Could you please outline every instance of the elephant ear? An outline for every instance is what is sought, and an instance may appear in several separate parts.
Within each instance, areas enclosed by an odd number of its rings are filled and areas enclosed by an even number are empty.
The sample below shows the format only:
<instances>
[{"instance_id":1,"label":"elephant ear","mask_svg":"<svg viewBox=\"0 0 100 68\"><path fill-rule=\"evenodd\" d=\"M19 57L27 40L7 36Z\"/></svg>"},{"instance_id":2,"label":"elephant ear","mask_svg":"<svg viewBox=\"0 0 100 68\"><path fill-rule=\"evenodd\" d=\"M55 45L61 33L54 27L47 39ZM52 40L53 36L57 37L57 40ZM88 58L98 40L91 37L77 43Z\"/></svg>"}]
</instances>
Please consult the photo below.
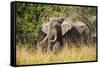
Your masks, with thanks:
<instances>
[{"instance_id":1,"label":"elephant ear","mask_svg":"<svg viewBox=\"0 0 100 68\"><path fill-rule=\"evenodd\" d=\"M61 27L62 31L62 35L65 35L66 32L70 30L72 26L71 25L70 23L62 23Z\"/></svg>"},{"instance_id":2,"label":"elephant ear","mask_svg":"<svg viewBox=\"0 0 100 68\"><path fill-rule=\"evenodd\" d=\"M44 23L43 22L41 31L47 34L48 27L48 23Z\"/></svg>"}]
</instances>

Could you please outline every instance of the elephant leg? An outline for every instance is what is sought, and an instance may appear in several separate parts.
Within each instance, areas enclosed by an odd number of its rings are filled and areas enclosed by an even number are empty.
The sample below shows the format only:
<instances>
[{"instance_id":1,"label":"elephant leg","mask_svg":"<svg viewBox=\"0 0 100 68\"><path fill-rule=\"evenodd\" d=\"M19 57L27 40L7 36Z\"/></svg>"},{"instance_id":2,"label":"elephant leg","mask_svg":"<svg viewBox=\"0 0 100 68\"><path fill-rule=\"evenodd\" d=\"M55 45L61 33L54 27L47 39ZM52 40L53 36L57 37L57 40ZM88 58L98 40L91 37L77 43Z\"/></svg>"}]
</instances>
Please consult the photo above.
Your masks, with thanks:
<instances>
[{"instance_id":1,"label":"elephant leg","mask_svg":"<svg viewBox=\"0 0 100 68\"><path fill-rule=\"evenodd\" d=\"M51 43L52 42L48 41L47 49L47 53L50 53L51 51Z\"/></svg>"},{"instance_id":2,"label":"elephant leg","mask_svg":"<svg viewBox=\"0 0 100 68\"><path fill-rule=\"evenodd\" d=\"M67 45L69 48L69 42L70 44L68 37L66 37L67 41Z\"/></svg>"},{"instance_id":3,"label":"elephant leg","mask_svg":"<svg viewBox=\"0 0 100 68\"><path fill-rule=\"evenodd\" d=\"M72 38L72 39L74 42L77 48L81 47L80 46L79 41L73 37Z\"/></svg>"},{"instance_id":4,"label":"elephant leg","mask_svg":"<svg viewBox=\"0 0 100 68\"><path fill-rule=\"evenodd\" d=\"M70 46L70 42L68 37L67 39L67 44L69 48Z\"/></svg>"},{"instance_id":5,"label":"elephant leg","mask_svg":"<svg viewBox=\"0 0 100 68\"><path fill-rule=\"evenodd\" d=\"M68 45L67 39L66 35L64 39L63 40L65 46L65 44Z\"/></svg>"},{"instance_id":6,"label":"elephant leg","mask_svg":"<svg viewBox=\"0 0 100 68\"><path fill-rule=\"evenodd\" d=\"M58 43L56 41L53 47L53 52L55 53L57 51L58 47Z\"/></svg>"}]
</instances>

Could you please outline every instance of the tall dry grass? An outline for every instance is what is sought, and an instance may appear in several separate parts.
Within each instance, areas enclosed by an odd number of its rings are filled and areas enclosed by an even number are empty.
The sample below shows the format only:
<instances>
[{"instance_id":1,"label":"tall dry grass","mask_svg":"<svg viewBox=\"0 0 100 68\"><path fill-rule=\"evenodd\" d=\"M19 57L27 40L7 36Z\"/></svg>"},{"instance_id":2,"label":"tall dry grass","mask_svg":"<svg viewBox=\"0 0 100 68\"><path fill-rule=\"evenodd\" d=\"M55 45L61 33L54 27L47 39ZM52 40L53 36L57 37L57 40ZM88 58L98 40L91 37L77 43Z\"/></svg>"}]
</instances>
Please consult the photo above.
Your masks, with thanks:
<instances>
[{"instance_id":1,"label":"tall dry grass","mask_svg":"<svg viewBox=\"0 0 100 68\"><path fill-rule=\"evenodd\" d=\"M59 53L55 54L53 52L49 53L44 53L41 51L41 47L37 47L39 48L37 50L33 48L29 48L29 46L28 48L29 44L21 45L23 44L17 44L16 49L16 64L19 65L34 64L39 64L54 63L68 62L72 62L85 61L95 61L96 59L96 45L92 46L82 46L83 44L81 46L83 47L77 48L76 47L68 48L66 45L61 52L59 50Z\"/></svg>"}]
</instances>

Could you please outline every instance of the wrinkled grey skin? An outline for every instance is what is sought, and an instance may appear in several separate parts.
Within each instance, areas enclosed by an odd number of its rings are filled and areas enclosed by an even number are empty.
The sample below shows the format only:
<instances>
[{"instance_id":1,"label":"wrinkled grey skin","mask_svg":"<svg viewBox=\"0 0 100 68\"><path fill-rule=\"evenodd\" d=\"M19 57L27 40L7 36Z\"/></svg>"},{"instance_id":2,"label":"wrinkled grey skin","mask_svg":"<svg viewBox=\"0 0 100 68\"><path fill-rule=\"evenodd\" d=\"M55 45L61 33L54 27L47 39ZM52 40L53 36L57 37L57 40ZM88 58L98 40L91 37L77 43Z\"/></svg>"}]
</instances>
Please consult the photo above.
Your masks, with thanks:
<instances>
[{"instance_id":1,"label":"wrinkled grey skin","mask_svg":"<svg viewBox=\"0 0 100 68\"><path fill-rule=\"evenodd\" d=\"M77 43L78 40L79 42L80 38L81 40L82 38L85 43L88 38L89 34L89 32L90 32L88 28L83 22L77 21L72 21L72 19L68 18L61 17L59 18L50 18L48 22L43 24L42 27L41 31L45 33L47 36L40 42L41 44L47 40L48 40L48 44L47 47L48 45L47 50L49 51L53 50L53 52L56 48L63 47L63 42L64 36L67 40L67 41L72 39L73 41Z\"/></svg>"}]
</instances>

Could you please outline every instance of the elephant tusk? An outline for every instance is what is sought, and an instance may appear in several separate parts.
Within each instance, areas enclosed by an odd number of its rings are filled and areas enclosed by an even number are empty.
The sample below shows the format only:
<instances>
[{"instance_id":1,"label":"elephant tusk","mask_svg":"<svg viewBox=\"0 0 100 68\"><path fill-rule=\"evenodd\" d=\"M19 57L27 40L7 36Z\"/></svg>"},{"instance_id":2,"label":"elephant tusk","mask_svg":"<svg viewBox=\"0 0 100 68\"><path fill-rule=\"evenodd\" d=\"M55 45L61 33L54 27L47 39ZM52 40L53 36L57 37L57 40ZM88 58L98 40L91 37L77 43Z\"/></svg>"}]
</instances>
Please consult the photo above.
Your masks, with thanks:
<instances>
[{"instance_id":1,"label":"elephant tusk","mask_svg":"<svg viewBox=\"0 0 100 68\"><path fill-rule=\"evenodd\" d=\"M55 42L57 38L57 36L55 36L54 40L50 40L50 42Z\"/></svg>"},{"instance_id":2,"label":"elephant tusk","mask_svg":"<svg viewBox=\"0 0 100 68\"><path fill-rule=\"evenodd\" d=\"M40 44L44 42L48 37L47 35L40 43Z\"/></svg>"}]
</instances>

